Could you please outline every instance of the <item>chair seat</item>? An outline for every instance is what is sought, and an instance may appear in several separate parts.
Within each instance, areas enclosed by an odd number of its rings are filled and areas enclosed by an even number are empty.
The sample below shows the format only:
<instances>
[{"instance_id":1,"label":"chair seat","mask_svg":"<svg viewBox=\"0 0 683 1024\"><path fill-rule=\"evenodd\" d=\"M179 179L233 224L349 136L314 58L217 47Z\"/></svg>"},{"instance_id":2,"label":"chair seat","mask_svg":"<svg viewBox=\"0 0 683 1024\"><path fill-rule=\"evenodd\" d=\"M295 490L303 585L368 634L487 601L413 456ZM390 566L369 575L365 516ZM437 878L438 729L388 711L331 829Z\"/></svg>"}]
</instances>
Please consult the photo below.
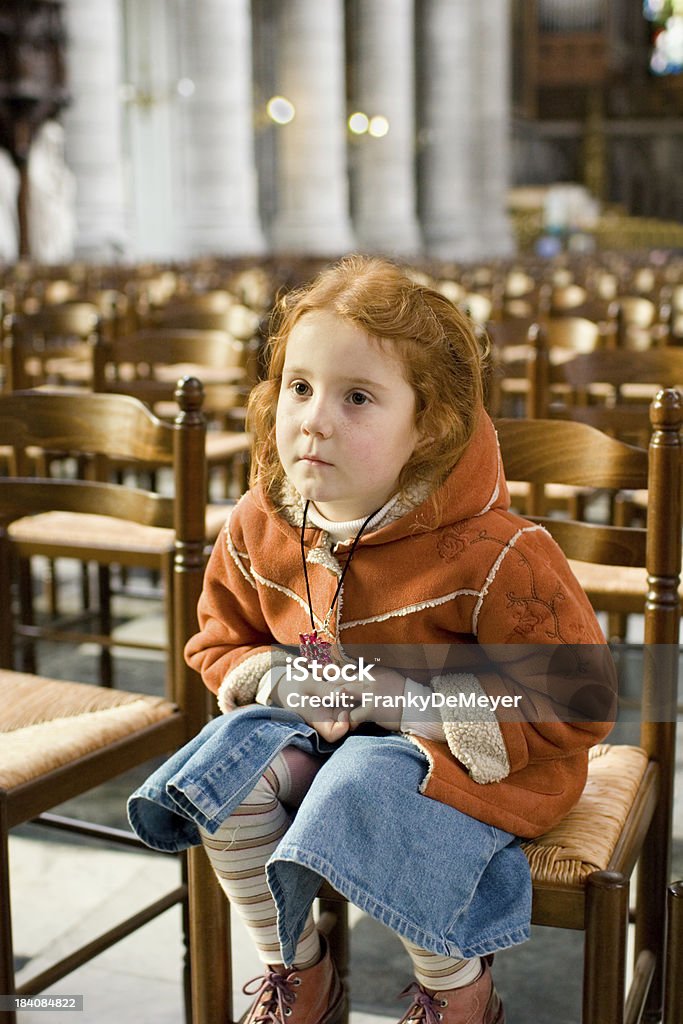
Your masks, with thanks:
<instances>
[{"instance_id":1,"label":"chair seat","mask_svg":"<svg viewBox=\"0 0 683 1024\"><path fill-rule=\"evenodd\" d=\"M647 585L646 569L639 567L627 567L595 564L569 559L569 565L594 607L599 610L621 612L625 614L638 614L643 612ZM679 595L683 600L683 580L679 586Z\"/></svg>"},{"instance_id":2,"label":"chair seat","mask_svg":"<svg viewBox=\"0 0 683 1024\"><path fill-rule=\"evenodd\" d=\"M529 862L533 883L546 885L581 886L593 871L607 869L647 766L647 754L639 747L602 744L591 748L586 786L579 801L564 819L542 836L522 844Z\"/></svg>"},{"instance_id":3,"label":"chair seat","mask_svg":"<svg viewBox=\"0 0 683 1024\"><path fill-rule=\"evenodd\" d=\"M0 670L0 791L7 792L170 717L178 711L176 705L162 698L112 690L91 685L44 678L22 673Z\"/></svg>"},{"instance_id":4,"label":"chair seat","mask_svg":"<svg viewBox=\"0 0 683 1024\"><path fill-rule=\"evenodd\" d=\"M85 547L104 551L140 554L163 553L172 549L174 541L174 533L171 529L146 526L107 516L81 513L61 512L47 512L16 520L11 524L8 532L13 543L29 545L36 548L56 545L75 550ZM218 535L228 516L230 507L223 504L213 504L206 507L206 539L213 541Z\"/></svg>"},{"instance_id":5,"label":"chair seat","mask_svg":"<svg viewBox=\"0 0 683 1024\"><path fill-rule=\"evenodd\" d=\"M249 452L251 448L252 438L250 434L234 431L216 431L208 430L206 436L205 451L209 462L226 459L243 452Z\"/></svg>"}]
</instances>

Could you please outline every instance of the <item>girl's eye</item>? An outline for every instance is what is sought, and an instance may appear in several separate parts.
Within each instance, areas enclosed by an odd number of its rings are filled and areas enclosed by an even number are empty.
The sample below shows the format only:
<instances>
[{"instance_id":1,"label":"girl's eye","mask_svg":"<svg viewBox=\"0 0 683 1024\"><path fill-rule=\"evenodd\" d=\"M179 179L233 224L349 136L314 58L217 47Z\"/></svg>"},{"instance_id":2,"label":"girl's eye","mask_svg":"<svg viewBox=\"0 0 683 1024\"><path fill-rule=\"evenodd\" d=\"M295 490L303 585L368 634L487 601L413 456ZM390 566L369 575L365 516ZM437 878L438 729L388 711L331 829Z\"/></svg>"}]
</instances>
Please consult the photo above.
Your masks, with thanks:
<instances>
[{"instance_id":1,"label":"girl's eye","mask_svg":"<svg viewBox=\"0 0 683 1024\"><path fill-rule=\"evenodd\" d=\"M308 390L308 386L305 382L301 381L294 381L290 386L290 388L296 396L304 396Z\"/></svg>"},{"instance_id":2,"label":"girl's eye","mask_svg":"<svg viewBox=\"0 0 683 1024\"><path fill-rule=\"evenodd\" d=\"M350 397L352 404L359 406L366 404L368 400L368 396L362 392L356 391L351 393Z\"/></svg>"}]
</instances>

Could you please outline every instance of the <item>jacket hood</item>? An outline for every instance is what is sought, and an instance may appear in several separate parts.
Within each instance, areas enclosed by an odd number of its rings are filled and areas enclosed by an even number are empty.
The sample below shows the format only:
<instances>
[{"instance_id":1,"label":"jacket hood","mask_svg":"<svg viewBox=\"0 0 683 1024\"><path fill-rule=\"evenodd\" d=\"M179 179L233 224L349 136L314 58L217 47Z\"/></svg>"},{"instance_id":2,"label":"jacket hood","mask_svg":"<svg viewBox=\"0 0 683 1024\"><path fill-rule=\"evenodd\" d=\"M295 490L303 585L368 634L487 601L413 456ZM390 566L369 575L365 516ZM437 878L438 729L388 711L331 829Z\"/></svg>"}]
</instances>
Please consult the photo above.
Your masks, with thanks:
<instances>
[{"instance_id":1,"label":"jacket hood","mask_svg":"<svg viewBox=\"0 0 683 1024\"><path fill-rule=\"evenodd\" d=\"M493 509L505 510L509 508L510 500L494 425L486 412L482 410L477 426L466 449L442 485L428 494L415 488L386 525L381 525L361 537L359 544L365 546L388 543L411 535L444 527L481 515ZM258 483L250 493L256 506L271 516L283 533L290 535L292 530L300 528L303 517L303 503L297 492L291 486L283 496L284 509L282 515L274 515L273 503ZM320 533L317 527L306 528L306 544L314 546Z\"/></svg>"}]
</instances>

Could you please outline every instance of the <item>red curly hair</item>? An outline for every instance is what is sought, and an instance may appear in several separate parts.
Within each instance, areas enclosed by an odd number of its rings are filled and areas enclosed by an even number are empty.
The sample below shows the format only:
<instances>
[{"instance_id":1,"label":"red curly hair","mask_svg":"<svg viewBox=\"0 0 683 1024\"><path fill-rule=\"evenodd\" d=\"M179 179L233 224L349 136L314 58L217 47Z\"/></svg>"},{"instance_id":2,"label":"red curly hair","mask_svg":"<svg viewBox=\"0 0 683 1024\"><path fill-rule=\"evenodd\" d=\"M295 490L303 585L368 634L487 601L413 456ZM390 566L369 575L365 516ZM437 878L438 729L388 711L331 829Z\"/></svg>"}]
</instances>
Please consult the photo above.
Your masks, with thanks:
<instances>
[{"instance_id":1,"label":"red curly hair","mask_svg":"<svg viewBox=\"0 0 683 1024\"><path fill-rule=\"evenodd\" d=\"M426 483L435 489L446 477L470 441L483 403L488 349L476 334L470 320L443 295L414 281L403 269L383 258L351 254L325 269L311 282L282 296L272 312L267 350L268 378L255 386L249 398L247 423L254 436L250 485L259 482L274 503L285 477L277 452L275 433L276 412L288 339L293 328L305 315L318 311L328 311L362 329L371 338L389 344L402 362L406 379L414 390L416 403L416 426L421 439L398 477L401 493L414 484Z\"/></svg>"}]
</instances>

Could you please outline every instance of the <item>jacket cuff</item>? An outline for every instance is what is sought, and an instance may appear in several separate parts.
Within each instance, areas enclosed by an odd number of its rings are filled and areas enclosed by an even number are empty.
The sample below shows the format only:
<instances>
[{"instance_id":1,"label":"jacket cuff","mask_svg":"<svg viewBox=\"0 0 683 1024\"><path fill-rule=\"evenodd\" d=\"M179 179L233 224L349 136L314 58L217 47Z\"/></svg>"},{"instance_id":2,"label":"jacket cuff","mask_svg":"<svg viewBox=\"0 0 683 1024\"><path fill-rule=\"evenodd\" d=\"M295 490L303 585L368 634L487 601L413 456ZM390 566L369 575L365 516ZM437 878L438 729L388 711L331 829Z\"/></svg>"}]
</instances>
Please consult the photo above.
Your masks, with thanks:
<instances>
[{"instance_id":1,"label":"jacket cuff","mask_svg":"<svg viewBox=\"0 0 683 1024\"><path fill-rule=\"evenodd\" d=\"M285 663L286 653L276 648L262 648L256 653L248 655L226 674L219 688L217 695L219 709L224 713L228 713L237 707L254 702L261 682L265 674L276 665Z\"/></svg>"},{"instance_id":2,"label":"jacket cuff","mask_svg":"<svg viewBox=\"0 0 683 1024\"><path fill-rule=\"evenodd\" d=\"M481 784L499 782L510 774L510 763L499 722L491 709L485 707L486 695L475 676L468 674L441 674L431 680L432 689L447 697L468 694L474 694L474 708L459 706L457 721L447 720L454 713L444 705L443 729L446 741L452 754L466 768L474 781ZM477 706L479 696L484 697L483 706Z\"/></svg>"}]
</instances>

